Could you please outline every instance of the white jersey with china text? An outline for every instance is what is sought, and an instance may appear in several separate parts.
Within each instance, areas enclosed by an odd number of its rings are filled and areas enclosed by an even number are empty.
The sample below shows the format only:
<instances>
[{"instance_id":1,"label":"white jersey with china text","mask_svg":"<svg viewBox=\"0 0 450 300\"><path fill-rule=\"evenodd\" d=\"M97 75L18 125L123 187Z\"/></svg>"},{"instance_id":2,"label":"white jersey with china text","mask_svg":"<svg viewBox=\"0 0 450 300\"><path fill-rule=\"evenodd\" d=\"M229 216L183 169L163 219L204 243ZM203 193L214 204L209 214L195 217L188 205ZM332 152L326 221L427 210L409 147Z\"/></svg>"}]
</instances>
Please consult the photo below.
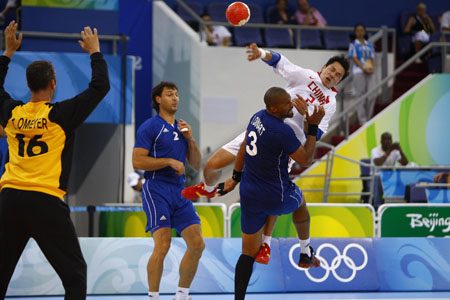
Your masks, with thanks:
<instances>
[{"instance_id":1,"label":"white jersey with china text","mask_svg":"<svg viewBox=\"0 0 450 300\"><path fill-rule=\"evenodd\" d=\"M337 90L333 88L326 88L323 84L318 73L311 70L302 68L292 63L285 57L281 54L281 59L273 70L287 81L286 90L291 96L292 99L296 98L296 94L299 94L307 102L309 114L312 114L314 110L313 106L322 105L325 110L325 115L318 127L325 133L327 132L329 126L329 122L336 110L336 98ZM287 118L284 122L290 126L294 131L298 139L299 139L303 145L306 141L304 133L304 118L294 107L293 111L294 115L292 118Z\"/></svg>"}]
</instances>

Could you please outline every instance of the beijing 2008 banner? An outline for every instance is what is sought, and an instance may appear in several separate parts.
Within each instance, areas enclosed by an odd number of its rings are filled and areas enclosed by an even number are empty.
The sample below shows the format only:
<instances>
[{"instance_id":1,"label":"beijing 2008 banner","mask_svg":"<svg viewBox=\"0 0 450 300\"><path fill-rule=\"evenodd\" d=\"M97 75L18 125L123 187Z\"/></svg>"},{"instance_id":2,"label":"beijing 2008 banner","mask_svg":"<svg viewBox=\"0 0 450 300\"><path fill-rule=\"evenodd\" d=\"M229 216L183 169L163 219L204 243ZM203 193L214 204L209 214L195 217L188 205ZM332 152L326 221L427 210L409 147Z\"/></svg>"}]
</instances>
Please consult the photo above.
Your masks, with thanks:
<instances>
[{"instance_id":1,"label":"beijing 2008 banner","mask_svg":"<svg viewBox=\"0 0 450 300\"><path fill-rule=\"evenodd\" d=\"M380 207L381 223L381 237L450 237L450 206L446 205L414 205L410 204L406 205L390 205L388 204Z\"/></svg>"}]
</instances>

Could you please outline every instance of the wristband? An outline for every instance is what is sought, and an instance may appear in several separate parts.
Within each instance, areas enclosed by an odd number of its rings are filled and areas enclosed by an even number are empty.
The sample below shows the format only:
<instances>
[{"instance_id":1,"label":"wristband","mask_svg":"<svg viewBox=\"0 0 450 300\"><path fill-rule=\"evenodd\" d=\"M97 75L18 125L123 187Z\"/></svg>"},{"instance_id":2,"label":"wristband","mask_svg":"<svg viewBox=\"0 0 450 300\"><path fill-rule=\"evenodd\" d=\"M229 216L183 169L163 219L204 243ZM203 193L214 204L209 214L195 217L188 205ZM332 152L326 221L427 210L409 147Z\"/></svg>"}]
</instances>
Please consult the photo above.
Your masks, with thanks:
<instances>
[{"instance_id":1,"label":"wristband","mask_svg":"<svg viewBox=\"0 0 450 300\"><path fill-rule=\"evenodd\" d=\"M260 58L262 59L266 58L266 51L261 48L259 48Z\"/></svg>"},{"instance_id":2,"label":"wristband","mask_svg":"<svg viewBox=\"0 0 450 300\"><path fill-rule=\"evenodd\" d=\"M308 124L308 133L306 134L317 137L318 128L318 125L312 124Z\"/></svg>"},{"instance_id":3,"label":"wristband","mask_svg":"<svg viewBox=\"0 0 450 300\"><path fill-rule=\"evenodd\" d=\"M241 178L243 172L238 172L240 171L233 170L233 172L232 179L237 182L240 182Z\"/></svg>"}]
</instances>

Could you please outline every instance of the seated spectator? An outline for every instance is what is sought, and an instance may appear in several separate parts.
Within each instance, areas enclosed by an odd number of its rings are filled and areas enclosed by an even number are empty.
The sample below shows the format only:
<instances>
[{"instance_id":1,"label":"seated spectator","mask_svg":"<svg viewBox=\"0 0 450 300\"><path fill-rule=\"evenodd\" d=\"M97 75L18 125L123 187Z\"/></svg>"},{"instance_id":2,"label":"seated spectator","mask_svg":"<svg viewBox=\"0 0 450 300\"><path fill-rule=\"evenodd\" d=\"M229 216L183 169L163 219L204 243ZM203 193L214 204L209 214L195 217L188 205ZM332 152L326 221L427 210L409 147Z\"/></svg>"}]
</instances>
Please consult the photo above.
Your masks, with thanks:
<instances>
[{"instance_id":1,"label":"seated spectator","mask_svg":"<svg viewBox=\"0 0 450 300\"><path fill-rule=\"evenodd\" d=\"M444 12L441 18L441 22L440 20L441 26L441 31L450 31L450 10L449 10L445 12Z\"/></svg>"},{"instance_id":2,"label":"seated spectator","mask_svg":"<svg viewBox=\"0 0 450 300\"><path fill-rule=\"evenodd\" d=\"M288 1L286 0L276 0L277 9L276 10L272 10L269 16L268 17L268 21L269 23L278 24L296 24L295 13L292 9L288 7Z\"/></svg>"},{"instance_id":3,"label":"seated spectator","mask_svg":"<svg viewBox=\"0 0 450 300\"><path fill-rule=\"evenodd\" d=\"M443 172L436 174L434 177L434 183L439 183L450 184L450 173L448 172Z\"/></svg>"},{"instance_id":4,"label":"seated spectator","mask_svg":"<svg viewBox=\"0 0 450 300\"><path fill-rule=\"evenodd\" d=\"M375 67L375 50L373 44L365 39L366 29L363 24L357 24L354 29L355 39L349 46L349 52L348 57L353 60L353 84L355 91L355 98L358 99L364 94L375 87L376 79L374 75ZM372 116L375 104L376 94L374 93L369 96L366 102L362 102L357 108L357 114L359 122L362 125L369 120Z\"/></svg>"},{"instance_id":5,"label":"seated spectator","mask_svg":"<svg viewBox=\"0 0 450 300\"><path fill-rule=\"evenodd\" d=\"M325 19L322 15L316 8L312 7L311 8L308 0L297 0L297 5L298 3L299 10L297 10L295 14L298 24L302 25L319 26L327 26L327 23Z\"/></svg>"},{"instance_id":6,"label":"seated spectator","mask_svg":"<svg viewBox=\"0 0 450 300\"><path fill-rule=\"evenodd\" d=\"M19 0L8 0L6 5L4 9L0 12L0 25L3 25L5 22L5 18L9 11L16 9L19 5Z\"/></svg>"},{"instance_id":7,"label":"seated spectator","mask_svg":"<svg viewBox=\"0 0 450 300\"><path fill-rule=\"evenodd\" d=\"M422 48L424 44L426 44L430 41L430 37L431 33L435 32L436 30L435 26L432 20L426 12L426 5L421 2L416 6L416 13L408 19L408 21L404 29L405 33L412 33L412 41L414 44L416 54Z\"/></svg>"},{"instance_id":8,"label":"seated spectator","mask_svg":"<svg viewBox=\"0 0 450 300\"><path fill-rule=\"evenodd\" d=\"M390 133L386 132L381 135L381 145L372 149L371 154L371 164L378 166L388 166L392 167L398 162L404 166L408 164L408 160L402 151L399 143L392 143L392 137ZM378 170L375 174L375 181L373 195L373 206L376 208L383 203L382 199L383 191L381 183L380 173Z\"/></svg>"},{"instance_id":9,"label":"seated spectator","mask_svg":"<svg viewBox=\"0 0 450 300\"><path fill-rule=\"evenodd\" d=\"M208 45L213 46L231 46L231 34L229 30L224 26L219 25L219 26L204 25L201 32L202 40L207 42ZM205 13L201 16L203 20L208 22L212 21L210 15Z\"/></svg>"}]
</instances>

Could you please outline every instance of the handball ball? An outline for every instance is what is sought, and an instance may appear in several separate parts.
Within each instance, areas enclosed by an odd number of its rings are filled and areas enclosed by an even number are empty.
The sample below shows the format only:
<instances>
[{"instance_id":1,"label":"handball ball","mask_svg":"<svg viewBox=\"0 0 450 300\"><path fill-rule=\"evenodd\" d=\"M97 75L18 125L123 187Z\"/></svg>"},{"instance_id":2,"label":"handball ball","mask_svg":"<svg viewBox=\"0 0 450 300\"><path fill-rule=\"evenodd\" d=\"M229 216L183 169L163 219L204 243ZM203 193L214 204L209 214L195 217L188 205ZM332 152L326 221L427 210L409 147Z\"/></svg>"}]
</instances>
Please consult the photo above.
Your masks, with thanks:
<instances>
[{"instance_id":1,"label":"handball ball","mask_svg":"<svg viewBox=\"0 0 450 300\"><path fill-rule=\"evenodd\" d=\"M241 26L247 23L250 17L250 12L249 8L245 3L241 2L233 2L233 3L229 5L226 11L226 17L229 23L235 26Z\"/></svg>"}]
</instances>

